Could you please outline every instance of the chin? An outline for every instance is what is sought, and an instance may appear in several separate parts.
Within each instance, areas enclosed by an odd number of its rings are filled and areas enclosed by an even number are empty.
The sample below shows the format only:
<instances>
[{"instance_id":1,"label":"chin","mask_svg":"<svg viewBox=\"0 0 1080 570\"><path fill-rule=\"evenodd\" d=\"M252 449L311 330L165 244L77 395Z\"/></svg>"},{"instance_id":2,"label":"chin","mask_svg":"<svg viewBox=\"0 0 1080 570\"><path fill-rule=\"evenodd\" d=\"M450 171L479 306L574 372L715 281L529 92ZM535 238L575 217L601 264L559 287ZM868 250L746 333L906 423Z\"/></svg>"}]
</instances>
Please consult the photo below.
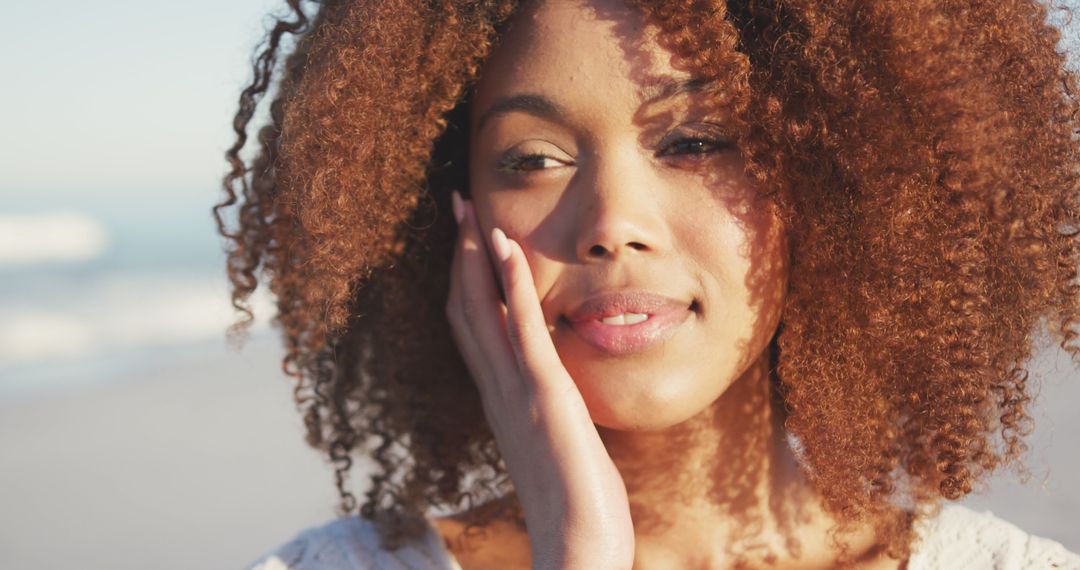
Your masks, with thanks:
<instances>
[{"instance_id":1,"label":"chin","mask_svg":"<svg viewBox=\"0 0 1080 570\"><path fill-rule=\"evenodd\" d=\"M725 391L732 382L729 371L697 368L688 371L664 367L660 370L633 362L617 363L593 361L576 366L572 363L566 363L567 368L577 384L594 423L609 429L624 431L657 431L677 425L693 417L711 406Z\"/></svg>"}]
</instances>

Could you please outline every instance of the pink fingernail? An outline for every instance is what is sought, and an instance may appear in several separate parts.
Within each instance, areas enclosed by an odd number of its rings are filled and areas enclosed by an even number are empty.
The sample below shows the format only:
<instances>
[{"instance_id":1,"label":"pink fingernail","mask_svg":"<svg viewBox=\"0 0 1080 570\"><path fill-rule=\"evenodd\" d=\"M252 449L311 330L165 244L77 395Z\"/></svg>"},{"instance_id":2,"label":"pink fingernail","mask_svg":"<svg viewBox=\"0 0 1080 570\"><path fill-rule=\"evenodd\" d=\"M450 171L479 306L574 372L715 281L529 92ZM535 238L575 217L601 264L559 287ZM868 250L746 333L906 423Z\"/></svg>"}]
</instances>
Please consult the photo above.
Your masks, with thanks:
<instances>
[{"instance_id":1,"label":"pink fingernail","mask_svg":"<svg viewBox=\"0 0 1080 570\"><path fill-rule=\"evenodd\" d=\"M456 190L452 192L452 208L456 221L460 224L465 214L464 205L459 193Z\"/></svg>"},{"instance_id":2,"label":"pink fingernail","mask_svg":"<svg viewBox=\"0 0 1080 570\"><path fill-rule=\"evenodd\" d=\"M500 261L505 262L510 256L510 247L505 234L502 230L496 227L492 231L492 241L495 252Z\"/></svg>"}]
</instances>

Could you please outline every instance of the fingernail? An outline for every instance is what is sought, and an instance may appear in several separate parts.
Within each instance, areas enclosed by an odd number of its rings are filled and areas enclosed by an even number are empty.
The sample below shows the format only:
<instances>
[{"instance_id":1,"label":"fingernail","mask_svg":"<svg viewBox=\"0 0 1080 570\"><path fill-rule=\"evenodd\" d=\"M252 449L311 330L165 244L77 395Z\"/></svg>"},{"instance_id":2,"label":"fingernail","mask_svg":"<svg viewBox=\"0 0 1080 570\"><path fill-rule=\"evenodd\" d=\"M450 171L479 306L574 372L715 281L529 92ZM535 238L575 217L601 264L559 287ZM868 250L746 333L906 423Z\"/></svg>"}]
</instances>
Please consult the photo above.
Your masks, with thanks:
<instances>
[{"instance_id":1,"label":"fingernail","mask_svg":"<svg viewBox=\"0 0 1080 570\"><path fill-rule=\"evenodd\" d=\"M502 230L496 227L492 231L492 241L495 252L500 261L506 262L510 255L510 247L506 236Z\"/></svg>"},{"instance_id":2,"label":"fingernail","mask_svg":"<svg viewBox=\"0 0 1080 570\"><path fill-rule=\"evenodd\" d=\"M452 208L456 220L459 225L464 216L464 205L459 193L456 190L452 192Z\"/></svg>"}]
</instances>

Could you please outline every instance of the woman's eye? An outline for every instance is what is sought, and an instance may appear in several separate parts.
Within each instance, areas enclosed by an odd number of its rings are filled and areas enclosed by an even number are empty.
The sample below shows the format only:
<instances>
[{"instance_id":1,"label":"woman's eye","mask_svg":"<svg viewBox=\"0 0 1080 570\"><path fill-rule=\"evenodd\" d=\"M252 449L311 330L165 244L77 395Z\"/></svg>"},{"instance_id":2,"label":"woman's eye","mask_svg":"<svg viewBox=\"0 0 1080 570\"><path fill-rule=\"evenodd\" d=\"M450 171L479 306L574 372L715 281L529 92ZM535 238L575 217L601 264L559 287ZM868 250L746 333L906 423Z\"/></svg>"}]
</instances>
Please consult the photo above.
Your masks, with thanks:
<instances>
[{"instance_id":1,"label":"woman's eye","mask_svg":"<svg viewBox=\"0 0 1080 570\"><path fill-rule=\"evenodd\" d=\"M542 154L530 153L532 154L510 155L499 161L499 169L514 172L524 172L541 170L560 166L566 164L561 161L551 157Z\"/></svg>"},{"instance_id":2,"label":"woman's eye","mask_svg":"<svg viewBox=\"0 0 1080 570\"><path fill-rule=\"evenodd\" d=\"M662 149L659 154L660 156L675 155L692 155L705 154L734 148L735 144L734 141L723 139L714 139L698 137L688 137L676 140Z\"/></svg>"}]
</instances>

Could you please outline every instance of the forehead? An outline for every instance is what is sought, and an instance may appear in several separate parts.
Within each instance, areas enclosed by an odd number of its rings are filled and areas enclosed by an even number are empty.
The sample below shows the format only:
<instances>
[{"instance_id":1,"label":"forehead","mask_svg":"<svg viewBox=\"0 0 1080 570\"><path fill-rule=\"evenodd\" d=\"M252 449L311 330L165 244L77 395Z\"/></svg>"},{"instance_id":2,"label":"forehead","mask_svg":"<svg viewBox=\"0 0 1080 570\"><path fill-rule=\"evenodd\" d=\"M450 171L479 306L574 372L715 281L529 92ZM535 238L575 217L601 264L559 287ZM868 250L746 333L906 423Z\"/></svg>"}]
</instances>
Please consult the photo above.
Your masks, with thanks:
<instances>
[{"instance_id":1,"label":"forehead","mask_svg":"<svg viewBox=\"0 0 1080 570\"><path fill-rule=\"evenodd\" d=\"M496 98L512 93L540 93L571 104L588 100L603 102L606 108L631 107L671 90L678 81L690 79L690 75L672 67L671 54L658 41L659 28L647 21L640 11L620 0L542 0L524 3L509 23L499 43L484 66L474 96L475 109L485 109Z\"/></svg>"}]
</instances>

